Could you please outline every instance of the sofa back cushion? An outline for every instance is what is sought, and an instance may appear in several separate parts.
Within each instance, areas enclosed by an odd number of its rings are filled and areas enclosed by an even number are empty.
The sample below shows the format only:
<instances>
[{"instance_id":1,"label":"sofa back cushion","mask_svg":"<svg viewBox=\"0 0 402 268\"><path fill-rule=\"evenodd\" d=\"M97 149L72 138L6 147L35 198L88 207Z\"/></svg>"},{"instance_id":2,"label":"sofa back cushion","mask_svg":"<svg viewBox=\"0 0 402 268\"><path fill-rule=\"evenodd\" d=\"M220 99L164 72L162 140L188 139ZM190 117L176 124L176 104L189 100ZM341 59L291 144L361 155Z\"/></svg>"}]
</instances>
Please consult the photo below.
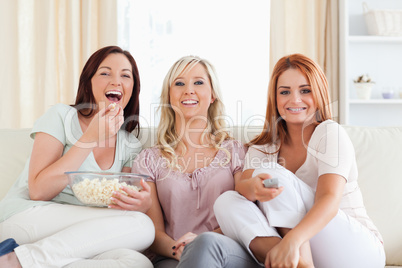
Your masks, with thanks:
<instances>
[{"instance_id":1,"label":"sofa back cushion","mask_svg":"<svg viewBox=\"0 0 402 268\"><path fill-rule=\"evenodd\" d=\"M402 265L402 194L402 127L370 127L344 126L355 148L359 177L359 185L361 189L368 214L378 228L383 237L386 250L388 265Z\"/></svg>"},{"instance_id":2,"label":"sofa back cushion","mask_svg":"<svg viewBox=\"0 0 402 268\"><path fill-rule=\"evenodd\" d=\"M2 199L21 172L29 156L32 149L33 141L29 136L30 129L0 129L0 173L1 171L0 180L0 199Z\"/></svg>"}]
</instances>

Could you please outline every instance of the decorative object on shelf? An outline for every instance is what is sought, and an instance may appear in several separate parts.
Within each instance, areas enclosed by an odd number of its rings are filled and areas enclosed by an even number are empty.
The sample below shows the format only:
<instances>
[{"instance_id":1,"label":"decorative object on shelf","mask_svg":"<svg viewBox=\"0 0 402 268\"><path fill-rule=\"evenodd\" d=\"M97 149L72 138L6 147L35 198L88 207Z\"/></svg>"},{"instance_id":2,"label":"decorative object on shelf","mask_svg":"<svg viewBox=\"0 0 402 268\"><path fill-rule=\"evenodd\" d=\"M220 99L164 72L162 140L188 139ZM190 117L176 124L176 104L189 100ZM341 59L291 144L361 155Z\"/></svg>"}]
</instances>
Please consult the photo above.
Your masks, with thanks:
<instances>
[{"instance_id":1,"label":"decorative object on shelf","mask_svg":"<svg viewBox=\"0 0 402 268\"><path fill-rule=\"evenodd\" d=\"M399 90L399 98L402 99L402 87L400 87Z\"/></svg>"},{"instance_id":2,"label":"decorative object on shelf","mask_svg":"<svg viewBox=\"0 0 402 268\"><path fill-rule=\"evenodd\" d=\"M362 75L357 77L354 81L354 85L356 90L357 96L360 99L366 99L364 100L370 99L371 95L372 88L375 83L371 79L368 75L369 74L364 74Z\"/></svg>"},{"instance_id":3,"label":"decorative object on shelf","mask_svg":"<svg viewBox=\"0 0 402 268\"><path fill-rule=\"evenodd\" d=\"M384 87L382 90L382 97L385 99L393 99L394 97L395 92L394 91L392 87Z\"/></svg>"},{"instance_id":4,"label":"decorative object on shelf","mask_svg":"<svg viewBox=\"0 0 402 268\"><path fill-rule=\"evenodd\" d=\"M402 36L402 10L394 9L370 9L365 1L362 3L366 23L368 30L369 35L391 36Z\"/></svg>"}]
</instances>

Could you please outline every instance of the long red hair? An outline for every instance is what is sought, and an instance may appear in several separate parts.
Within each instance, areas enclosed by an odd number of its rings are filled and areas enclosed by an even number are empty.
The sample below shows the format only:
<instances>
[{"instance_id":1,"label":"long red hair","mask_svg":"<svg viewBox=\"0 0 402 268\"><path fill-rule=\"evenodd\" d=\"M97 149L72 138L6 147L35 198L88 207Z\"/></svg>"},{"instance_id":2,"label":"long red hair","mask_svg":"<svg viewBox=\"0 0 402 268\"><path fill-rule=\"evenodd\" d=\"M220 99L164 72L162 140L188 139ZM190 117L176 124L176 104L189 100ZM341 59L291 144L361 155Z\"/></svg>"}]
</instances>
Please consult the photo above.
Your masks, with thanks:
<instances>
[{"instance_id":1,"label":"long red hair","mask_svg":"<svg viewBox=\"0 0 402 268\"><path fill-rule=\"evenodd\" d=\"M279 76L288 69L297 69L305 75L311 86L314 101L317 107L315 118L317 124L329 119L332 119L332 115L330 105L329 89L326 77L319 65L309 58L301 54L293 54L280 58L273 70L268 89L268 97L266 115L262 133L250 141L248 145L281 144L284 142L288 133L285 120L282 119L278 111L276 99L277 83Z\"/></svg>"}]
</instances>

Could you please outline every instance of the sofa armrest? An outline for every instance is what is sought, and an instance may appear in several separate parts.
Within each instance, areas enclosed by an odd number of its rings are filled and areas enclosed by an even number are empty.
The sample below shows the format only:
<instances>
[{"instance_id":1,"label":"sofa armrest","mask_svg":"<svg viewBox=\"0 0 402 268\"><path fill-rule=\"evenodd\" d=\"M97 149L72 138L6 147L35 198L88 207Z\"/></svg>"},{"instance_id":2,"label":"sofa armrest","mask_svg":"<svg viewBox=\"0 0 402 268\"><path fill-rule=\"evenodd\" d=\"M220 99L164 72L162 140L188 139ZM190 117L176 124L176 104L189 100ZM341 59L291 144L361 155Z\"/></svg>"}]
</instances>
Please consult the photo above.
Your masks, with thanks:
<instances>
[{"instance_id":1,"label":"sofa armrest","mask_svg":"<svg viewBox=\"0 0 402 268\"><path fill-rule=\"evenodd\" d=\"M29 137L30 129L0 129L0 171L1 169L0 178L0 200L2 199L16 180L22 171L27 160L32 150L33 140Z\"/></svg>"}]
</instances>

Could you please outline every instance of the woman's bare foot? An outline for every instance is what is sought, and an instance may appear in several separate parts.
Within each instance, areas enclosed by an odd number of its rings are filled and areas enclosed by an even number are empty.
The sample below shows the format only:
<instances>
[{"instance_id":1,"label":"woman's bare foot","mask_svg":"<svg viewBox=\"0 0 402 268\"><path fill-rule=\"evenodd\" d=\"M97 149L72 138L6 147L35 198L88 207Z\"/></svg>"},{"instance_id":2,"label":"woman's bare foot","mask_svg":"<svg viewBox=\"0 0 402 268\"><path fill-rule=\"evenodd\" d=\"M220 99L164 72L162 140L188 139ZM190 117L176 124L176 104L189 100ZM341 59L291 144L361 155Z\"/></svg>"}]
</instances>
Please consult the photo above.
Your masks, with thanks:
<instances>
[{"instance_id":1,"label":"woman's bare foot","mask_svg":"<svg viewBox=\"0 0 402 268\"><path fill-rule=\"evenodd\" d=\"M6 254L2 256L0 256L0 267L20 268L22 268L22 267L17 257L15 252L13 250L13 252Z\"/></svg>"}]
</instances>

